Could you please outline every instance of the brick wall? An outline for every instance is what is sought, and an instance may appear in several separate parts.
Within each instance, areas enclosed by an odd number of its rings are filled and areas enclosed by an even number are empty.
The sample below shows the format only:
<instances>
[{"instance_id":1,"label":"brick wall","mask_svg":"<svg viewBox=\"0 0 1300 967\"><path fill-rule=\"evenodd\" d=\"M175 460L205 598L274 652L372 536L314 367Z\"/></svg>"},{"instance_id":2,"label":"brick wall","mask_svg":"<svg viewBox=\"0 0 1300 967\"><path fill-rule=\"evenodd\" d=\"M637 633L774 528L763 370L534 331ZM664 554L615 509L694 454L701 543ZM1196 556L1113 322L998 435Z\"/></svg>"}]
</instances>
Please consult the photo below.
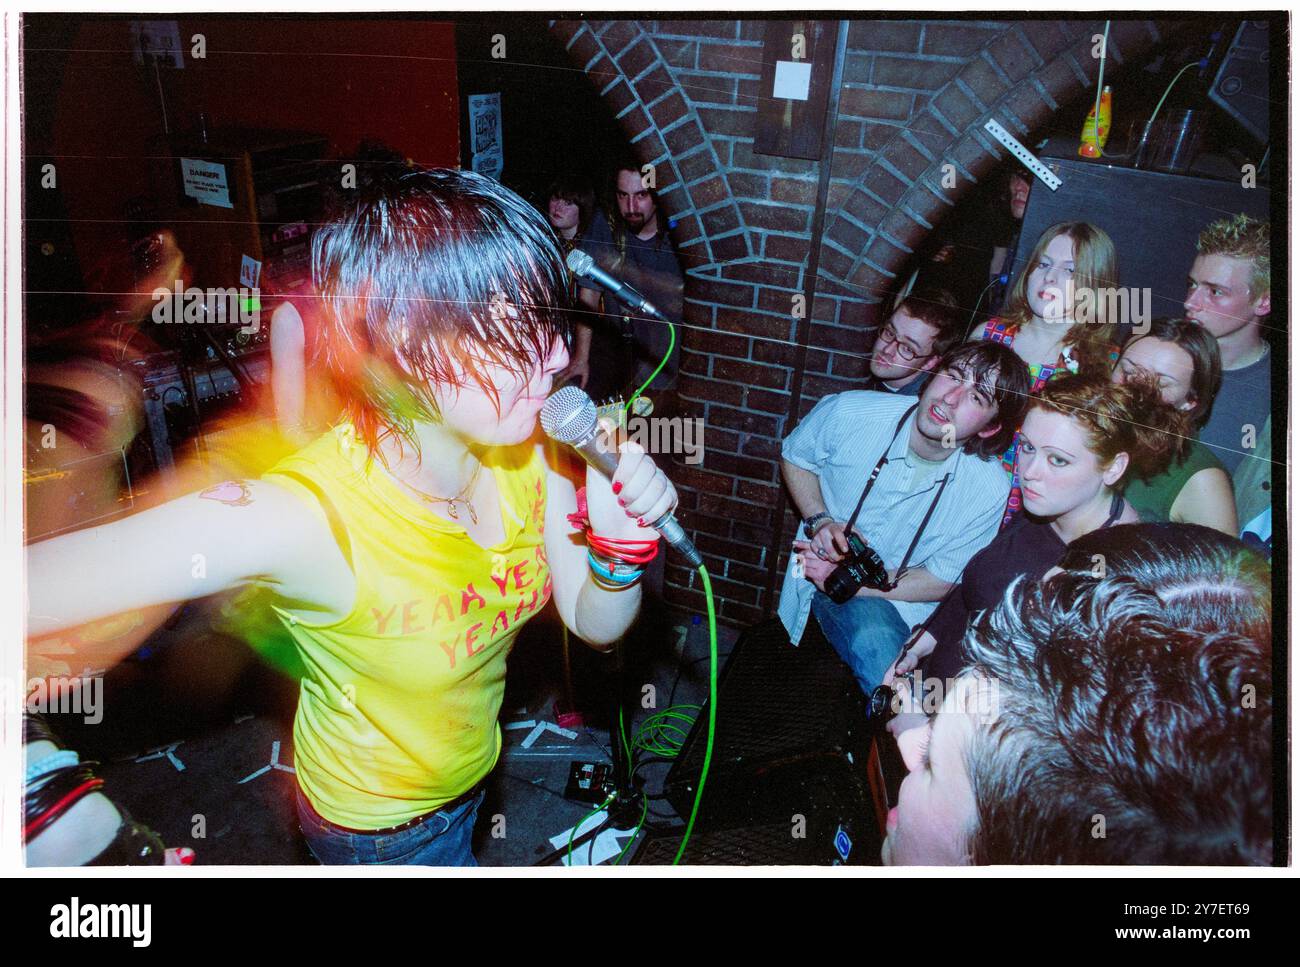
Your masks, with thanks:
<instances>
[{"instance_id":1,"label":"brick wall","mask_svg":"<svg viewBox=\"0 0 1300 967\"><path fill-rule=\"evenodd\" d=\"M765 25L762 21L666 20L658 21L556 21L551 28L615 114L640 160L654 165L661 203L677 224L674 233L687 279L681 392L706 420L704 463L669 468L682 497L680 517L707 561L722 620L749 624L776 606L764 597L774 548L786 547L797 523L779 483L779 441L822 395L859 387L866 369L862 332L915 247L967 190L1001 160L1001 151L979 128L992 116L1024 141L1060 107L1081 102L1097 77L1092 38L1101 31L1101 21L856 21L850 27L831 166L831 179L800 399L791 399L797 362L795 305L809 260L820 162L761 156L752 151ZM1174 23L1132 20L1112 23L1108 56L1113 66L1157 45L1177 27ZM670 561L669 600L694 609L704 608L697 575ZM955 165L957 187L942 188L942 165Z\"/></svg>"}]
</instances>

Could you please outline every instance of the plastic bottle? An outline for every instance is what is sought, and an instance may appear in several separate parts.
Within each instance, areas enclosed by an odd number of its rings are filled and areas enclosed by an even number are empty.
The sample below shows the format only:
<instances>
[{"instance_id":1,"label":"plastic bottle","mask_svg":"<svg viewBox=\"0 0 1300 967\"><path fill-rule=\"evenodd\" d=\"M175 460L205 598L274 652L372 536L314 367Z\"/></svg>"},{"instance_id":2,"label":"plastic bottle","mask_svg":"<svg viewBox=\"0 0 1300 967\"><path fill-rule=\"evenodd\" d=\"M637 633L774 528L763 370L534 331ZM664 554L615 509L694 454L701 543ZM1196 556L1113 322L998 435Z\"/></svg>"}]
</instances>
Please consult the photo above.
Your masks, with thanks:
<instances>
[{"instance_id":1,"label":"plastic bottle","mask_svg":"<svg viewBox=\"0 0 1300 967\"><path fill-rule=\"evenodd\" d=\"M1108 85L1103 88L1100 100L1100 116L1097 118L1097 103L1090 109L1083 126L1078 154L1083 157L1092 158L1100 158L1110 132L1112 115L1112 88Z\"/></svg>"}]
</instances>

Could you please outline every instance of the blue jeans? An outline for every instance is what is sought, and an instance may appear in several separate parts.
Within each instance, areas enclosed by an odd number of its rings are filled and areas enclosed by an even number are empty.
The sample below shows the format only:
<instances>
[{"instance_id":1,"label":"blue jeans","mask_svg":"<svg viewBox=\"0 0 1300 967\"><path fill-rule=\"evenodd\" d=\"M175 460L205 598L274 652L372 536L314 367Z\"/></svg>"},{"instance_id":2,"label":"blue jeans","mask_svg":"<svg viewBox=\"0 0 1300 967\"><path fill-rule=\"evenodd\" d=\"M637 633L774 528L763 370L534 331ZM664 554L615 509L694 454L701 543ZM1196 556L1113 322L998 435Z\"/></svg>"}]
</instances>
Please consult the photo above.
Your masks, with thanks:
<instances>
[{"instance_id":1,"label":"blue jeans","mask_svg":"<svg viewBox=\"0 0 1300 967\"><path fill-rule=\"evenodd\" d=\"M436 811L414 826L389 833L358 833L340 828L319 815L299 787L295 785L297 810L301 829L312 853L322 865L372 865L477 866L471 850L472 833L478 809L486 795L484 789L453 807Z\"/></svg>"},{"instance_id":2,"label":"blue jeans","mask_svg":"<svg viewBox=\"0 0 1300 967\"><path fill-rule=\"evenodd\" d=\"M837 604L819 590L813 595L812 615L817 621L827 639L851 669L864 692L869 695L882 681L891 663L899 654L910 633L909 629L894 606L886 599L874 597L855 597L842 604Z\"/></svg>"}]
</instances>

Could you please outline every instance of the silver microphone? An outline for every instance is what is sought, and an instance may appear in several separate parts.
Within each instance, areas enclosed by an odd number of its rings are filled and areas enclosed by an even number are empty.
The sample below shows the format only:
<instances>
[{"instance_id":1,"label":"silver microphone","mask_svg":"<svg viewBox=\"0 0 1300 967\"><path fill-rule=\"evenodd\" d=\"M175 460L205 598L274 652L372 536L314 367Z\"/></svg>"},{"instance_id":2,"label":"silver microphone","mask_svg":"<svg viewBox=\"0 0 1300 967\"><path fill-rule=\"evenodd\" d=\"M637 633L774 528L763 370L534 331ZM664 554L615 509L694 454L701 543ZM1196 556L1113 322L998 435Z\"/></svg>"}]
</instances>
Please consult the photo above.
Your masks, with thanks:
<instances>
[{"instance_id":1,"label":"silver microphone","mask_svg":"<svg viewBox=\"0 0 1300 967\"><path fill-rule=\"evenodd\" d=\"M633 288L598 266L589 254L575 248L570 251L566 259L566 265L575 275L599 286L607 291L636 314L653 317L665 322L669 321L658 308Z\"/></svg>"},{"instance_id":2,"label":"silver microphone","mask_svg":"<svg viewBox=\"0 0 1300 967\"><path fill-rule=\"evenodd\" d=\"M618 455L603 445L604 438L598 423L596 406L589 396L577 386L564 386L551 395L544 405L540 415L541 426L551 439L574 448L589 465L611 480L618 465ZM700 567L704 561L670 510L650 525L655 530L694 567Z\"/></svg>"}]
</instances>

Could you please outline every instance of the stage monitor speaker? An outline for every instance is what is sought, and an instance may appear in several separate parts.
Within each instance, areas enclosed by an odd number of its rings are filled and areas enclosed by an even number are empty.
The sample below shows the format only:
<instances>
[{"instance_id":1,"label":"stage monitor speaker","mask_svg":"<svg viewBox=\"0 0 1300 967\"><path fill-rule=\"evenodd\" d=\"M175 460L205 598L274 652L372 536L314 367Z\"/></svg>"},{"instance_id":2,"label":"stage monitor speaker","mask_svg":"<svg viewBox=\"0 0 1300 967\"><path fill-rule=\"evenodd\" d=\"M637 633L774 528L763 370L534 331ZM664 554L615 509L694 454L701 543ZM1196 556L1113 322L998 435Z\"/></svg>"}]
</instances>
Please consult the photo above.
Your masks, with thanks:
<instances>
[{"instance_id":1,"label":"stage monitor speaker","mask_svg":"<svg viewBox=\"0 0 1300 967\"><path fill-rule=\"evenodd\" d=\"M793 647L780 620L772 619L747 629L737 642L720 677L716 729L712 760L696 829L723 828L733 824L750 822L761 810L770 785L788 781L791 775L809 775L845 768L859 774L864 789L866 781L865 763L868 747L865 698L852 674L811 620L802 645ZM666 798L681 817L690 814L704 755L708 709L701 712L665 781Z\"/></svg>"},{"instance_id":2,"label":"stage monitor speaker","mask_svg":"<svg viewBox=\"0 0 1300 967\"><path fill-rule=\"evenodd\" d=\"M1114 287L1125 291L1126 319L1133 320L1139 307L1149 307L1151 317L1182 316L1187 274L1193 263L1197 236L1211 222L1242 212L1265 220L1269 218L1269 191L1266 187L1244 188L1239 181L1224 181L1134 169L1071 158L1042 157L1043 162L1063 181L1055 193L1036 180L1032 185L1011 275L1012 284L1019 277L1040 234L1053 223L1083 221L1099 227L1112 238L1117 252L1119 275Z\"/></svg>"},{"instance_id":3,"label":"stage monitor speaker","mask_svg":"<svg viewBox=\"0 0 1300 967\"><path fill-rule=\"evenodd\" d=\"M1247 130L1254 137L1265 144L1269 141L1270 78L1269 73L1269 21L1243 21L1215 77L1209 93L1210 99Z\"/></svg>"},{"instance_id":4,"label":"stage monitor speaker","mask_svg":"<svg viewBox=\"0 0 1300 967\"><path fill-rule=\"evenodd\" d=\"M879 865L882 836L873 815L861 768L845 756L822 756L771 768L753 788L757 795L744 796L743 807L729 809L726 816L711 825L697 823L681 862L688 865ZM649 833L633 854L633 865L670 865L679 849L684 828Z\"/></svg>"}]
</instances>

